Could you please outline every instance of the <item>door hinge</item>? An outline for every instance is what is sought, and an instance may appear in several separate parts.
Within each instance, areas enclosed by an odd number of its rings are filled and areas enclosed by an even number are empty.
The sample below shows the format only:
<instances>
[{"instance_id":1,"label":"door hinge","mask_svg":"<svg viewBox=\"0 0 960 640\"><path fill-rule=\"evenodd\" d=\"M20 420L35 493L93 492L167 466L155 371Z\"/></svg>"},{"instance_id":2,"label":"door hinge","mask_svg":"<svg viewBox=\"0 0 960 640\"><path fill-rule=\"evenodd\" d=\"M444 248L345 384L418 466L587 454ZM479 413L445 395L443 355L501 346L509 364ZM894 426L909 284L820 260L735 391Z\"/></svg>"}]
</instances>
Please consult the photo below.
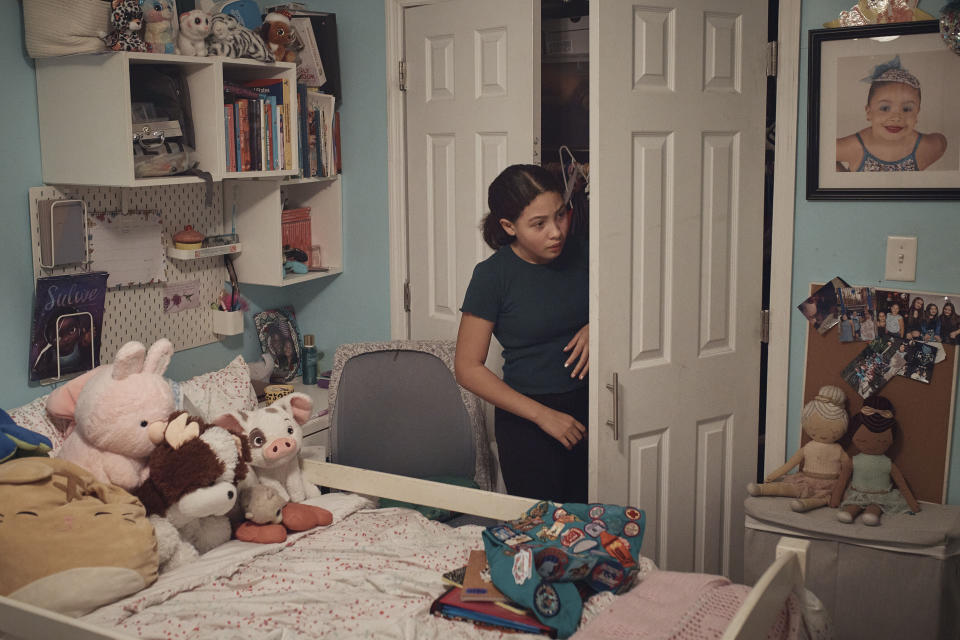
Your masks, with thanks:
<instances>
[{"instance_id":1,"label":"door hinge","mask_svg":"<svg viewBox=\"0 0 960 640\"><path fill-rule=\"evenodd\" d=\"M406 80L407 76L406 71L406 63L404 59L399 62L399 90L406 92Z\"/></svg>"},{"instance_id":2,"label":"door hinge","mask_svg":"<svg viewBox=\"0 0 960 640\"><path fill-rule=\"evenodd\" d=\"M767 44L767 77L777 77L778 57L778 41L769 41Z\"/></svg>"},{"instance_id":3,"label":"door hinge","mask_svg":"<svg viewBox=\"0 0 960 640\"><path fill-rule=\"evenodd\" d=\"M761 309L761 343L768 344L770 336L770 313L769 309Z\"/></svg>"},{"instance_id":4,"label":"door hinge","mask_svg":"<svg viewBox=\"0 0 960 640\"><path fill-rule=\"evenodd\" d=\"M404 282L403 299L404 312L410 312L411 308L411 301L410 284L409 280Z\"/></svg>"}]
</instances>

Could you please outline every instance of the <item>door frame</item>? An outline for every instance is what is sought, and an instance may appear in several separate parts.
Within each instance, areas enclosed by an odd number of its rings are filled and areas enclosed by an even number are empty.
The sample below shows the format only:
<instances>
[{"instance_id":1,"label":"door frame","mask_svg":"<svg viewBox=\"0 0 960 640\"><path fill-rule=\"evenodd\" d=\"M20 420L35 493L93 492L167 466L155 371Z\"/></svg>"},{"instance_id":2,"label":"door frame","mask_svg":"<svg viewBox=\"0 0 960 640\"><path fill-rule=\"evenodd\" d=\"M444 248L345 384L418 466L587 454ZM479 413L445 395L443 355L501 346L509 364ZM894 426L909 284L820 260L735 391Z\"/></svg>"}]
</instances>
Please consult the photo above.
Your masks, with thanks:
<instances>
[{"instance_id":1,"label":"door frame","mask_svg":"<svg viewBox=\"0 0 960 640\"><path fill-rule=\"evenodd\" d=\"M766 426L764 465L765 474L780 466L786 458L787 417L789 388L790 324L793 316L792 290L796 180L797 127L802 0L781 0L779 8L775 164L771 255L779 257L771 261ZM403 307L405 282L408 276L405 130L405 100L398 81L399 65L404 53L404 10L409 7L438 3L444 0L384 0L386 29L387 149L390 287L390 322L392 339L406 339L410 334L409 318Z\"/></svg>"}]
</instances>

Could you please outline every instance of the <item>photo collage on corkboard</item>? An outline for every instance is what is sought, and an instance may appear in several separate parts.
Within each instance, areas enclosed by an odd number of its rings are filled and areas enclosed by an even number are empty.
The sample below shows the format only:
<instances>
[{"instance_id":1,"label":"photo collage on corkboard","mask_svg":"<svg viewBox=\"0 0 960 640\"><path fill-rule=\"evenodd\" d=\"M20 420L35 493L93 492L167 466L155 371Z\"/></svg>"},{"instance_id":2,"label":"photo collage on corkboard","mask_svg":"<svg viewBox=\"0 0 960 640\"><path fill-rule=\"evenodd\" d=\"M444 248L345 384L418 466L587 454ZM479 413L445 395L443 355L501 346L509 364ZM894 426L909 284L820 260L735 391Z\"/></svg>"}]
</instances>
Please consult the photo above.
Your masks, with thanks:
<instances>
[{"instance_id":1,"label":"photo collage on corkboard","mask_svg":"<svg viewBox=\"0 0 960 640\"><path fill-rule=\"evenodd\" d=\"M825 285L811 285L811 296L797 307L808 320L806 363L804 377L803 404L814 398L820 386L834 384L847 392L847 411L851 417L861 409L864 399L879 393L893 404L899 432L887 454L902 472L919 500L942 503L945 497L947 464L953 420L953 405L957 366L956 347L960 324L954 319L956 302L960 302L960 296L880 290L834 284L838 278ZM808 304L825 287L836 288L836 329L821 332L823 318L830 316L830 312L813 313L814 305ZM849 434L840 443L850 447ZM923 306L923 314L911 313ZM842 326L844 320L851 324L846 330ZM801 445L809 439L803 433ZM821 292L819 299L831 297Z\"/></svg>"}]
</instances>

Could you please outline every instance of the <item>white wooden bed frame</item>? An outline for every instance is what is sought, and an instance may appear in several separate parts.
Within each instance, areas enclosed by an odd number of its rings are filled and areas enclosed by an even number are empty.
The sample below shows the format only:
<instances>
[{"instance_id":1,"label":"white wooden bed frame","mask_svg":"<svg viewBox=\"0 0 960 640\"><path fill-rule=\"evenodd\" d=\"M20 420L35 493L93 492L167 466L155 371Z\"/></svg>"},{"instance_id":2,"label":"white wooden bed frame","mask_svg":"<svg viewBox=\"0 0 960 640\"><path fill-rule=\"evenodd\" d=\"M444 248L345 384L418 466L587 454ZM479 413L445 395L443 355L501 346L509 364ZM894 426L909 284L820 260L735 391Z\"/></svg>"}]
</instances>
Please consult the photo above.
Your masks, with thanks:
<instances>
[{"instance_id":1,"label":"white wooden bed frame","mask_svg":"<svg viewBox=\"0 0 960 640\"><path fill-rule=\"evenodd\" d=\"M313 460L304 460L304 471L309 480L318 485L355 493L405 501L498 520L513 520L534 504L535 500ZM745 640L765 637L791 592L802 598L807 541L784 537L777 548L777 558L760 578L737 613L723 636L723 640ZM0 640L14 639L23 640L135 640L132 636L89 624L74 618L0 596Z\"/></svg>"}]
</instances>

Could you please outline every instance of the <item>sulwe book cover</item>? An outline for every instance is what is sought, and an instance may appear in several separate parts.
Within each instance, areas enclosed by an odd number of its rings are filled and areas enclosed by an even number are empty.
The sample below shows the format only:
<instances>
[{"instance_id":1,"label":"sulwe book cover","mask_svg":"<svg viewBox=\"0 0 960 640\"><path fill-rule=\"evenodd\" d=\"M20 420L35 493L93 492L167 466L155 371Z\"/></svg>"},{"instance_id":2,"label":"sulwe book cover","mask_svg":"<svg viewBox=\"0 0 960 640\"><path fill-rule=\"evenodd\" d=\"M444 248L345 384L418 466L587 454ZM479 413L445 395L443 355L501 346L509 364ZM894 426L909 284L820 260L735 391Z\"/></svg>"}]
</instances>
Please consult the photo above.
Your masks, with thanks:
<instances>
[{"instance_id":1,"label":"sulwe book cover","mask_svg":"<svg viewBox=\"0 0 960 640\"><path fill-rule=\"evenodd\" d=\"M108 272L94 272L43 277L37 278L33 313L29 359L29 378L31 382L52 382L74 376L94 368L100 364L101 334Z\"/></svg>"}]
</instances>

